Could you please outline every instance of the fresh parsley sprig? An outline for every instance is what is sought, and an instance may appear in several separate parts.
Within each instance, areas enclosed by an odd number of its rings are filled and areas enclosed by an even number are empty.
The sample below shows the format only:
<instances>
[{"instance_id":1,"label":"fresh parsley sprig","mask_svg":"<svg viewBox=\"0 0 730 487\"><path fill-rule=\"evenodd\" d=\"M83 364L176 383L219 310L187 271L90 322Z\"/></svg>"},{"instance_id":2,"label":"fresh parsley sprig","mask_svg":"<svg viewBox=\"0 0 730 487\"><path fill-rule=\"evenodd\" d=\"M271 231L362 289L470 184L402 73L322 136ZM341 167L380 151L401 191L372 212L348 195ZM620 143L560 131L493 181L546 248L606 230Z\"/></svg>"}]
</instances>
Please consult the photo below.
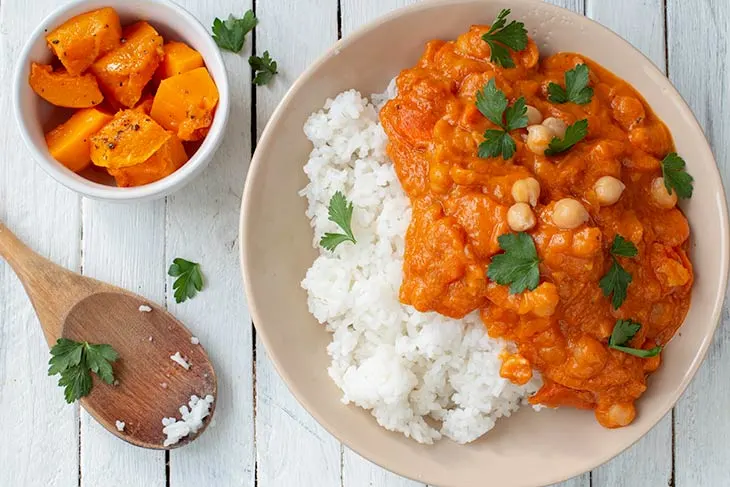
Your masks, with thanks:
<instances>
[{"instance_id":1,"label":"fresh parsley sprig","mask_svg":"<svg viewBox=\"0 0 730 487\"><path fill-rule=\"evenodd\" d=\"M170 266L167 275L178 278L173 282L174 296L177 303L182 303L188 299L192 299L197 293L203 289L203 278L201 273L199 264L180 258L176 258Z\"/></svg>"},{"instance_id":2,"label":"fresh parsley sprig","mask_svg":"<svg viewBox=\"0 0 730 487\"><path fill-rule=\"evenodd\" d=\"M589 80L589 67L585 64L578 64L573 69L566 71L564 76L566 88L554 83L549 83L548 88L548 100L554 103L563 104L569 102L575 103L581 105L590 103L593 95L593 89L588 86Z\"/></svg>"},{"instance_id":3,"label":"fresh parsley sprig","mask_svg":"<svg viewBox=\"0 0 730 487\"><path fill-rule=\"evenodd\" d=\"M338 191L331 197L328 209L329 220L337 224L343 230L344 234L338 233L325 233L320 240L320 245L331 252L340 244L348 240L354 244L357 243L351 228L351 222L353 210L353 204L348 202L342 192Z\"/></svg>"},{"instance_id":4,"label":"fresh parsley sprig","mask_svg":"<svg viewBox=\"0 0 730 487\"><path fill-rule=\"evenodd\" d=\"M252 81L254 85L261 86L268 84L273 77L278 73L278 69L277 62L272 60L268 51L264 51L262 58L254 55L249 58L249 65L253 68L255 75Z\"/></svg>"},{"instance_id":5,"label":"fresh parsley sprig","mask_svg":"<svg viewBox=\"0 0 730 487\"><path fill-rule=\"evenodd\" d=\"M222 49L237 53L241 51L244 45L246 35L257 25L258 20L252 10L248 10L242 18L235 18L232 14L224 21L218 18L215 18L212 26L213 38L218 46Z\"/></svg>"},{"instance_id":6,"label":"fresh parsley sprig","mask_svg":"<svg viewBox=\"0 0 730 487\"><path fill-rule=\"evenodd\" d=\"M661 351L663 346L657 346L651 349L638 349L627 346L628 342L632 339L641 328L641 324L630 319L625 320L617 320L608 343L608 347L642 358L647 358L657 356Z\"/></svg>"},{"instance_id":7,"label":"fresh parsley sprig","mask_svg":"<svg viewBox=\"0 0 730 487\"><path fill-rule=\"evenodd\" d=\"M693 191L693 177L686 172L686 162L676 152L672 152L663 159L661 164L665 187L670 195L676 190L678 198L687 199L691 198Z\"/></svg>"},{"instance_id":8,"label":"fresh parsley sprig","mask_svg":"<svg viewBox=\"0 0 730 487\"><path fill-rule=\"evenodd\" d=\"M638 250L632 242L625 239L620 235L616 235L613 241L610 251L612 259L612 264L607 274L599 281L599 285L603 291L605 297L612 296L612 305L614 309L618 309L623 303L626 298L628 286L632 281L632 276L622 267L617 258L622 257L633 258L638 254Z\"/></svg>"},{"instance_id":9,"label":"fresh parsley sprig","mask_svg":"<svg viewBox=\"0 0 730 487\"><path fill-rule=\"evenodd\" d=\"M586 137L588 128L588 119L582 119L567 127L565 134L563 138L554 137L549 144L548 148L545 150L545 154L549 156L555 155L567 151Z\"/></svg>"},{"instance_id":10,"label":"fresh parsley sprig","mask_svg":"<svg viewBox=\"0 0 730 487\"><path fill-rule=\"evenodd\" d=\"M522 293L525 289L534 290L539 284L539 260L533 239L529 234L522 232L515 234L505 234L498 237L498 243L504 253L494 256L486 271L489 278L501 285L510 284L510 294Z\"/></svg>"},{"instance_id":11,"label":"fresh parsley sprig","mask_svg":"<svg viewBox=\"0 0 730 487\"><path fill-rule=\"evenodd\" d=\"M87 342L78 342L60 337L50 351L50 355L48 376L60 375L58 385L64 387L64 396L67 403L71 403L89 394L93 385L91 372L95 373L101 380L110 385L114 382L113 368L110 364L118 359L118 353L108 344L91 344Z\"/></svg>"},{"instance_id":12,"label":"fresh parsley sprig","mask_svg":"<svg viewBox=\"0 0 730 487\"><path fill-rule=\"evenodd\" d=\"M525 98L521 97L508 107L508 101L503 92L496 87L495 79L491 79L476 95L476 105L479 111L488 119L500 127L502 129L488 129L484 135L485 140L478 146L478 155L482 158L496 157L501 154L504 160L511 158L516 150L516 145L508 131L526 127L528 122Z\"/></svg>"},{"instance_id":13,"label":"fresh parsley sprig","mask_svg":"<svg viewBox=\"0 0 730 487\"><path fill-rule=\"evenodd\" d=\"M481 37L490 46L490 61L503 67L512 68L516 66L508 50L519 51L524 50L527 46L528 42L527 31L522 22L512 21L507 25L507 16L511 13L511 9L502 9L486 34Z\"/></svg>"}]
</instances>

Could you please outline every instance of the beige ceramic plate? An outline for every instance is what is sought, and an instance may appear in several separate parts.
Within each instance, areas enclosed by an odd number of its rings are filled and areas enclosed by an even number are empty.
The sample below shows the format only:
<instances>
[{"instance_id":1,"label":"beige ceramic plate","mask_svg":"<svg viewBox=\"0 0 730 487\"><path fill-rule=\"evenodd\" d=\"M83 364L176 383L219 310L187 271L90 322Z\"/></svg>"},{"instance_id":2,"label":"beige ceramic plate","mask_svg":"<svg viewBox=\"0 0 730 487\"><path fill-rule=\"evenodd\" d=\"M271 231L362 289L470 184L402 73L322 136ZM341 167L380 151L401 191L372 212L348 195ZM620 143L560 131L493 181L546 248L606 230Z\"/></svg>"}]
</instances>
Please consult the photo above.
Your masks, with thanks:
<instances>
[{"instance_id":1,"label":"beige ceramic plate","mask_svg":"<svg viewBox=\"0 0 730 487\"><path fill-rule=\"evenodd\" d=\"M438 486L537 486L556 482L588 470L610 459L639 439L669 411L691 379L705 355L720 315L728 267L728 221L722 186L711 151L693 115L671 84L641 53L607 29L583 17L536 0L443 0L424 3L392 13L337 44L334 48L301 76L276 110L259 143L246 181L241 220L241 255L248 300L255 324L277 369L298 399L324 427L358 453L399 474ZM474 23L489 23L501 8L512 8L512 17L523 21L544 54L556 51L580 51L633 84L670 128L696 182L694 197L683 207L693 228L692 258L697 273L690 312L677 337L667 346L662 367L651 377L648 390L638 403L639 415L631 426L614 431L601 428L590 413L567 408L536 413L525 408L509 419L503 419L487 437L466 447L444 440L433 446L424 446L381 428L367 411L339 403L340 393L327 375L328 358L325 349L331 338L308 312L305 293L299 284L318 252L311 247L312 233L305 213L306 202L296 194L307 183L302 169L311 148L301 129L308 115L322 106L326 98L353 87L366 94L383 91L388 81L399 71L414 64L428 39L452 39Z\"/></svg>"}]
</instances>

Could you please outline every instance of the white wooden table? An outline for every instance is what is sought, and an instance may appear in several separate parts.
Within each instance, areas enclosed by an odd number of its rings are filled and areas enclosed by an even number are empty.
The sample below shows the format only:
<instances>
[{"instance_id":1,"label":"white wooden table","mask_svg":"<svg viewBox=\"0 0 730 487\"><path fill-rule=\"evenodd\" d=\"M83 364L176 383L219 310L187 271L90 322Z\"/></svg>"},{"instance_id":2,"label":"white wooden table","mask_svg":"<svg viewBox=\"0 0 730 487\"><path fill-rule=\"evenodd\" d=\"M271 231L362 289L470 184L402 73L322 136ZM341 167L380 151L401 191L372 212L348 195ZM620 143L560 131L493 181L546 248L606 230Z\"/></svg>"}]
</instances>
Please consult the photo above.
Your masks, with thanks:
<instances>
[{"instance_id":1,"label":"white wooden table","mask_svg":"<svg viewBox=\"0 0 730 487\"><path fill-rule=\"evenodd\" d=\"M55 379L46 375L48 351L28 299L9 267L0 261L0 487L52 486L107 487L261 486L266 487L414 487L423 485L402 479L360 458L321 428L288 392L256 338L245 303L238 265L238 214L244 178L256 140L280 98L302 70L337 40L371 19L414 0L184 0L180 1L207 26L214 19L254 8L261 23L247 40L244 55L224 54L232 83L233 104L227 139L207 171L188 187L165 200L128 207L83 199L61 186L36 167L22 143L11 115L12 70L25 40L37 23L60 2L56 0L0 0L0 113L5 114L0 126L0 219L42 254L69 268L127 288L166 305L185 322L202 341L214 361L220 381L216 425L190 446L168 454L137 449L111 436L76 405L66 405ZM727 187L730 182L727 142L730 138L730 36L730 3L726 0L550 0L596 19L633 43L667 73L694 110L712 145ZM635 446L603 467L561 485L573 487L721 487L730 485L730 319L726 308L720 330L698 375L675 409ZM178 306L173 300L166 266L177 255L202 263L208 287L198 298ZM247 58L252 48L258 53L268 50L279 63L280 73L271 87L252 89Z\"/></svg>"}]
</instances>

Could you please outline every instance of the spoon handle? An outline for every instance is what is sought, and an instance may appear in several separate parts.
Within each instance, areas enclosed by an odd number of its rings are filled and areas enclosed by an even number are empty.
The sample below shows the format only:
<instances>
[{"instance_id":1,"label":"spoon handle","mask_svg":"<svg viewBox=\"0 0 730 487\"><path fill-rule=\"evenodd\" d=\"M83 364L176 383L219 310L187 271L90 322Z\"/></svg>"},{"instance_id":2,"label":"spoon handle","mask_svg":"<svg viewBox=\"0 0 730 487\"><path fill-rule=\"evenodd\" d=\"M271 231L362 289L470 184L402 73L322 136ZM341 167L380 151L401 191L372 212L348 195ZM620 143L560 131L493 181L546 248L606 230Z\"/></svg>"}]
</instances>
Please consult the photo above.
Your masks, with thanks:
<instances>
[{"instance_id":1,"label":"spoon handle","mask_svg":"<svg viewBox=\"0 0 730 487\"><path fill-rule=\"evenodd\" d=\"M18 276L24 283L29 277L31 268L38 265L39 261L43 261L43 259L24 244L0 221L0 256L8 262Z\"/></svg>"},{"instance_id":2,"label":"spoon handle","mask_svg":"<svg viewBox=\"0 0 730 487\"><path fill-rule=\"evenodd\" d=\"M86 279L59 266L40 256L20 241L4 224L0 221L0 257L6 260L16 274L23 285L35 309L47 340L51 345L61 336L64 318L72 306L81 299L93 292Z\"/></svg>"}]
</instances>

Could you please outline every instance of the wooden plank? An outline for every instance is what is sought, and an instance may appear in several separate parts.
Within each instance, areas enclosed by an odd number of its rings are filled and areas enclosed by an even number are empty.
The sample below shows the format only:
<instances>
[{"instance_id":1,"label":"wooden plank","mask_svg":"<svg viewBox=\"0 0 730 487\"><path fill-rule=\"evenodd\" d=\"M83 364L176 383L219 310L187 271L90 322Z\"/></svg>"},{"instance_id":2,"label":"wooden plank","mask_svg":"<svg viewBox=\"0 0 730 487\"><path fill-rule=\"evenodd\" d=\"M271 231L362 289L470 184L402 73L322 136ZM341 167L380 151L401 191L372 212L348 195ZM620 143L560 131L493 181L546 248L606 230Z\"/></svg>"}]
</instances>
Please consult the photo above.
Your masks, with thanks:
<instances>
[{"instance_id":1,"label":"wooden plank","mask_svg":"<svg viewBox=\"0 0 730 487\"><path fill-rule=\"evenodd\" d=\"M255 465L253 377L251 320L247 309L238 261L238 222L243 184L250 159L251 86L248 59L252 42L250 34L243 52L239 54L223 52L231 93L231 110L226 136L214 158L204 172L188 186L167 199L167 241L164 262L168 265L177 256L201 263L206 288L196 298L181 304L175 303L171 289L172 279L168 280L167 305L197 336L213 361L218 377L218 394L214 425L190 446L170 452L170 486L175 487L210 485L254 486ZM251 0L177 0L208 28L216 17L226 18L231 12L238 17L253 6Z\"/></svg>"},{"instance_id":2,"label":"wooden plank","mask_svg":"<svg viewBox=\"0 0 730 487\"><path fill-rule=\"evenodd\" d=\"M341 487L340 443L320 426L297 402L276 372L259 339L256 348L256 429L258 486L295 486ZM256 30L256 50L259 54L267 49L278 62L280 72L269 86L256 88L256 128L259 136L274 109L288 88L304 69L337 40L337 0L303 0L292 2L266 0L256 2L260 23Z\"/></svg>"},{"instance_id":3,"label":"wooden plank","mask_svg":"<svg viewBox=\"0 0 730 487\"><path fill-rule=\"evenodd\" d=\"M711 145L727 191L730 186L730 152L727 147L727 141L730 136L730 121L724 108L730 103L728 92L728 68L730 64L730 41L727 34L730 29L730 5L724 1L704 2L687 2L683 0L667 0L669 34L668 41L670 78L688 103L702 126ZM730 401L730 371L727 359L730 354L730 309L726 299L719 328L702 367L675 409L675 486L680 487L703 487L728 485L730 477L730 425L726 408ZM698 221L693 229L698 231Z\"/></svg>"},{"instance_id":4,"label":"wooden plank","mask_svg":"<svg viewBox=\"0 0 730 487\"><path fill-rule=\"evenodd\" d=\"M672 475L672 414L665 416L649 434L626 452L592 472L592 487L606 487L620 485L667 485ZM650 58L664 72L666 63L664 8L662 0L618 0L609 3L599 0L587 0L586 14L611 29L630 42ZM651 462L643 461L647 458L651 458Z\"/></svg>"},{"instance_id":5,"label":"wooden plank","mask_svg":"<svg viewBox=\"0 0 730 487\"><path fill-rule=\"evenodd\" d=\"M159 303L164 302L164 201L141 204L121 205L84 199L82 203L83 226L82 251L82 274L131 290ZM94 487L100 485L117 485L146 487L165 486L164 452L144 450L128 444L110 434L87 413L81 410L81 487Z\"/></svg>"},{"instance_id":6,"label":"wooden plank","mask_svg":"<svg viewBox=\"0 0 730 487\"><path fill-rule=\"evenodd\" d=\"M0 410L7 412L0 417L0 431L3 439L0 449L0 486L77 486L78 472L78 406L66 404L56 378L47 377L48 348L33 309L21 285L9 267L0 258ZM6 91L0 99L0 110L6 117L0 128L0 209L0 218L10 229L42 255L69 269L78 270L80 259L80 198L57 183L36 165L22 142L12 114L12 97L8 87L12 87L15 62L31 32L46 14L56 7L56 0L37 0L31 8L22 0L3 0L0 6L0 23L2 30L0 37L0 80Z\"/></svg>"}]
</instances>

